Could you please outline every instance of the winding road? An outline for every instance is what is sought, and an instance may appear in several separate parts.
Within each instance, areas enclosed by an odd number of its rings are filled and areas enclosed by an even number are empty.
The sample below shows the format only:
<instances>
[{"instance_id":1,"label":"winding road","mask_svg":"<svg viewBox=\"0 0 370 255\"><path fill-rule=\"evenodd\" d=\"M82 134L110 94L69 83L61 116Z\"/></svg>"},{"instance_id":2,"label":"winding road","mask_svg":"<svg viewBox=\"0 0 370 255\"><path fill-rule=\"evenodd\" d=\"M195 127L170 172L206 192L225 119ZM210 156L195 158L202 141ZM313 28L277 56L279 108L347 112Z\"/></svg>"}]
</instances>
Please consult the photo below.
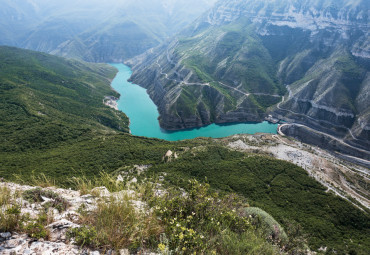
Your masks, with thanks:
<instances>
[{"instance_id":1,"label":"winding road","mask_svg":"<svg viewBox=\"0 0 370 255\"><path fill-rule=\"evenodd\" d=\"M347 143L341 138L336 137L332 135L319 131L311 128L305 125L293 123L288 123L290 124L283 124L278 126L278 134L282 136L285 136L281 129L286 126L292 126L303 127L307 129L311 132L312 132L323 135L329 137L334 140L338 141L338 142L343 144L349 147L358 151L360 151L366 154L370 154L369 151L364 150L353 146ZM361 160L366 162L370 164L370 161L362 159Z\"/></svg>"}]
</instances>

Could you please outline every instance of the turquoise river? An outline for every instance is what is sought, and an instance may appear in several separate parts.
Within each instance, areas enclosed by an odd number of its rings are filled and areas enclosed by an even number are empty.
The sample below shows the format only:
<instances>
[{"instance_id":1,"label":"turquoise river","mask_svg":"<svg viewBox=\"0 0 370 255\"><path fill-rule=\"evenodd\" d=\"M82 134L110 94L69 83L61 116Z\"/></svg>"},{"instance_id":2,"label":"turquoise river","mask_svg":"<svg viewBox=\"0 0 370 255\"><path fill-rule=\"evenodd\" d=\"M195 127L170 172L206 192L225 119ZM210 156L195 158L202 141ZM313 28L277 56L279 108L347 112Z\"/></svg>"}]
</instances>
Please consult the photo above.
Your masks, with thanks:
<instances>
[{"instance_id":1,"label":"turquoise river","mask_svg":"<svg viewBox=\"0 0 370 255\"><path fill-rule=\"evenodd\" d=\"M258 123L242 123L222 125L213 124L205 127L178 131L166 131L160 128L158 120L159 114L156 106L150 98L145 89L127 81L131 75L131 69L127 66L123 64L110 64L119 70L118 71L117 75L112 82L112 86L121 96L118 102L118 109L124 112L130 118L130 130L133 135L157 138L172 141L195 138L198 137L209 137L218 138L225 137L236 134L253 134L261 132L262 133L277 133L277 125L266 122Z\"/></svg>"}]
</instances>

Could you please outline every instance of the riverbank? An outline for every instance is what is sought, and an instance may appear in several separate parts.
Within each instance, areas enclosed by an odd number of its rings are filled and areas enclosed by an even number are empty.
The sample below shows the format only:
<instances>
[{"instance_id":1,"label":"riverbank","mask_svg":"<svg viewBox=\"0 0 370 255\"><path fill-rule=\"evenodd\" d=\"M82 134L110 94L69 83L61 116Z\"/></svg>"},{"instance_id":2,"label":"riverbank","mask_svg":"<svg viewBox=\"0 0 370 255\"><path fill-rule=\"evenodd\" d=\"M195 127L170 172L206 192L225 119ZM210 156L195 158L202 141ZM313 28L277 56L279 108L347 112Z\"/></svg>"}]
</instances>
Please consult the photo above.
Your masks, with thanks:
<instances>
[{"instance_id":1,"label":"riverbank","mask_svg":"<svg viewBox=\"0 0 370 255\"><path fill-rule=\"evenodd\" d=\"M151 99L145 89L128 81L132 73L130 68L123 64L110 64L119 70L111 85L114 90L118 92L121 96L117 102L117 108L126 114L130 120L130 128L132 135L141 136L152 138L157 138L171 141L175 141L200 137L220 138L238 134L244 134L267 133L276 134L277 124L269 123L267 121L259 123L236 123L214 124L199 128L190 129L175 131L169 131L161 128L158 121L160 117L157 107Z\"/></svg>"}]
</instances>

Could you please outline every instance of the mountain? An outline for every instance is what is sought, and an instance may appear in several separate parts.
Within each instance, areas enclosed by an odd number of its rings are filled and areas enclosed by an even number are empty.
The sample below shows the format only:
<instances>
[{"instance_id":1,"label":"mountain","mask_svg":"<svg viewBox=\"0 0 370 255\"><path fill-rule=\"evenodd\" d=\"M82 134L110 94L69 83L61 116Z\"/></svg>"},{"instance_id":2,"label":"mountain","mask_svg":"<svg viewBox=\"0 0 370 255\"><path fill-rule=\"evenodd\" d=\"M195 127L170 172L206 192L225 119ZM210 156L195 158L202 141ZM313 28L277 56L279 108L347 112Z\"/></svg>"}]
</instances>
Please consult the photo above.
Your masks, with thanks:
<instances>
[{"instance_id":1,"label":"mountain","mask_svg":"<svg viewBox=\"0 0 370 255\"><path fill-rule=\"evenodd\" d=\"M103 100L108 97L118 97L117 93L111 90L110 83L116 72L114 68L105 65L89 64L74 60L69 60L41 53L9 47L0 46L0 89L1 93L0 114L1 121L0 130L1 151L16 153L33 149L48 149L79 140L89 139L92 134L98 132L115 132L120 131L129 132L128 119L126 115L103 104Z\"/></svg>"},{"instance_id":2,"label":"mountain","mask_svg":"<svg viewBox=\"0 0 370 255\"><path fill-rule=\"evenodd\" d=\"M18 0L14 1L6 0L1 0L2 10L0 10L0 30L2 34L0 45L8 45L50 53L62 56L76 58L92 62L119 62L142 53L146 50L160 44L164 40L182 29L205 11L211 7L215 0L188 1L182 0L147 0L139 1L129 0L111 1L83 0L77 1L67 0L62 2L54 0L50 1Z\"/></svg>"},{"instance_id":3,"label":"mountain","mask_svg":"<svg viewBox=\"0 0 370 255\"><path fill-rule=\"evenodd\" d=\"M277 0L228 0L219 2L190 26L164 45L126 62L133 67L132 81L148 89L148 93L157 105L161 115L160 123L163 128L173 130L203 126L212 123L261 121L269 114L288 120L308 125L343 138L348 142L367 149L370 144L369 77L370 71L369 30L369 2L364 0L354 1L315 0L286 1Z\"/></svg>"},{"instance_id":4,"label":"mountain","mask_svg":"<svg viewBox=\"0 0 370 255\"><path fill-rule=\"evenodd\" d=\"M174 225L170 220L177 218L182 227L195 230L199 236L192 245L186 247L195 251L203 251L211 246L221 250L217 253L224 254L232 248L232 254L243 254L265 248L273 244L275 248L291 254L307 253L307 245L313 250L327 247L327 253L340 254L356 253L365 255L368 250L370 223L368 204L368 182L366 171L351 164L334 159L327 153L287 138L274 135L243 135L220 139L209 139L201 138L176 142L132 136L128 132L128 119L124 114L105 105L105 98L120 97L109 85L117 70L105 64L95 64L61 58L43 53L3 46L0 51L0 186L8 186L1 180L20 182L30 185L54 185L60 187L80 189L92 189L94 185L111 189L118 186L126 189L129 181L139 192L140 199L149 204L155 201L146 198L150 194L154 196L152 187L140 186L146 183L162 190L172 186L180 192L157 204L168 220L158 231L171 240L169 245L173 250L179 247L179 232L173 232ZM8 210L0 210L0 251L7 246L2 243L7 238L2 231L12 231L13 236L27 241L31 245L18 248L36 247L35 237L45 237L46 232L42 232L46 220L34 222L40 225L29 225L32 217L13 218L20 216L18 204L31 209L28 203L7 203L8 196L6 189L0 187L1 206L6 205ZM231 214L230 206L238 205L258 207L256 220L248 224L248 230L233 227L241 226L235 220L245 216L243 212ZM164 240L158 236L145 242L134 242L131 234L127 241L134 243L129 248L138 251L139 245L154 245L154 250ZM104 231L97 248L127 248L127 243L113 243L106 239ZM81 230L81 245L88 245L83 241L106 224L94 225L87 223L82 225L87 228L96 227L96 231ZM33 208L32 212L44 213L46 208L57 206L60 201L55 203L47 203ZM205 187L220 194L210 200L205 196ZM273 158L275 151L284 159L302 159L294 163ZM224 194L227 198L223 207L226 211L219 211L220 199ZM79 221L85 206L73 209ZM215 212L220 212L221 227L214 222ZM283 233L280 224L289 238L281 241L278 237ZM117 226L121 226L124 214L120 212ZM49 193L40 193L44 197L58 200ZM116 181L119 174L124 181L123 186ZM109 220L108 231L116 221ZM306 161L306 170L299 166ZM190 196L184 197L184 192L192 192ZM91 196L83 196L86 200L91 201ZM337 182L345 188L337 189ZM197 220L190 221L189 214ZM193 240L188 235L184 241ZM194 186L194 179L201 185ZM188 207L197 200L195 207ZM24 236L20 233L29 233L29 237ZM355 195L347 198L348 192ZM175 231L186 231L179 228ZM163 180L156 185L157 180Z\"/></svg>"}]
</instances>

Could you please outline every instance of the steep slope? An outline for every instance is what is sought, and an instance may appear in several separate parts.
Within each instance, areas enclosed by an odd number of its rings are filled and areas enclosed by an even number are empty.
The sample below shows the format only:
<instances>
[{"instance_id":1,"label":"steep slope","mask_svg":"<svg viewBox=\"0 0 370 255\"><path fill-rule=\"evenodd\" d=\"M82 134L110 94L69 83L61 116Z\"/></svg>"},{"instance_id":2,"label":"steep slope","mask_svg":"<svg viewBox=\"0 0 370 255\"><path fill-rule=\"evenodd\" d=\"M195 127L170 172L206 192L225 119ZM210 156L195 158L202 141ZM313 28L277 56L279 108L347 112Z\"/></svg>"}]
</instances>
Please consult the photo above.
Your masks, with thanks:
<instances>
[{"instance_id":1,"label":"steep slope","mask_svg":"<svg viewBox=\"0 0 370 255\"><path fill-rule=\"evenodd\" d=\"M17 1L2 0L2 7L0 19L0 31L3 35L0 40L0 44L20 47L54 54L67 57L71 57L93 62L114 62L133 57L160 43L165 39L182 29L210 7L216 0L193 0L189 1L181 0L151 0L137 1L131 0L109 1L77 1L67 0L62 2L53 0L53 1Z\"/></svg>"},{"instance_id":2,"label":"steep slope","mask_svg":"<svg viewBox=\"0 0 370 255\"><path fill-rule=\"evenodd\" d=\"M167 44L128 62L134 69L132 78L134 82L147 88L149 93L159 108L161 126L166 129L179 129L200 126L214 122L218 123L248 121L261 121L270 111L281 117L327 130L363 147L369 146L369 108L365 102L369 101L369 73L370 59L368 43L370 30L368 25L369 7L368 1L328 1L320 0L280 1L231 0L218 2L213 8ZM282 100L285 93L283 104L277 104Z\"/></svg>"},{"instance_id":3,"label":"steep slope","mask_svg":"<svg viewBox=\"0 0 370 255\"><path fill-rule=\"evenodd\" d=\"M3 46L0 49L0 92L1 101L0 105L1 133L0 137L1 151L11 151L15 152L24 151L35 148L44 149L56 147L77 140L88 139L93 132L113 132L118 130L128 132L128 118L122 113L104 105L103 101L106 96L119 96L110 87L110 79L115 75L115 70L109 66L89 64L77 61L68 60L45 54Z\"/></svg>"},{"instance_id":4,"label":"steep slope","mask_svg":"<svg viewBox=\"0 0 370 255\"><path fill-rule=\"evenodd\" d=\"M366 254L369 246L369 214L366 208L358 209L355 201L351 203L329 192L326 187L317 182L302 168L289 162L274 159L257 146L269 147L275 151L279 151L280 143L288 144L289 140L274 135L240 136L220 140L206 139L199 139L174 142L132 136L126 132L128 121L124 114L104 106L103 101L105 96L118 96L109 86L109 79L114 76L115 70L105 65L89 64L30 51L7 47L0 47L0 178L39 184L43 181L69 187L77 187L76 177L88 185L97 180L109 187L118 183L109 178L102 182L103 172L116 174L128 172L138 175L134 187L143 180L152 178L165 179L164 183L178 187L186 187L192 179L196 178L202 182L207 178L210 186L224 193L234 192L246 199L250 205L260 207L277 219L287 232L292 231L292 245L305 243L303 236L297 236L295 231L301 229L303 234L308 235L308 242L311 248L316 250L322 247L335 250L339 254L347 254L355 251L359 254ZM352 172L345 176L353 176L353 186L363 196L368 198L367 187L367 172L349 165L345 167L340 163L342 168ZM232 149L231 144L254 146L252 151L243 152ZM286 152L293 157L301 157L293 153L294 147L287 147ZM299 143L299 147L312 153L316 152L310 147ZM172 219L176 217L177 210L170 210L165 206ZM144 165L148 172L137 169L134 165ZM170 149L173 153L174 157L164 157ZM225 215L229 226L233 219ZM293 249L295 246L285 246L281 249ZM341 182L342 173L339 175L333 172ZM177 208L179 204L166 200ZM180 201L184 202L183 196L176 196ZM193 198L188 196L185 206ZM187 208L186 212L190 214L194 210ZM317 164L306 159L307 164ZM246 240L241 237L237 236L237 240ZM296 223L303 227L297 229ZM231 203L236 200L227 200Z\"/></svg>"}]
</instances>

